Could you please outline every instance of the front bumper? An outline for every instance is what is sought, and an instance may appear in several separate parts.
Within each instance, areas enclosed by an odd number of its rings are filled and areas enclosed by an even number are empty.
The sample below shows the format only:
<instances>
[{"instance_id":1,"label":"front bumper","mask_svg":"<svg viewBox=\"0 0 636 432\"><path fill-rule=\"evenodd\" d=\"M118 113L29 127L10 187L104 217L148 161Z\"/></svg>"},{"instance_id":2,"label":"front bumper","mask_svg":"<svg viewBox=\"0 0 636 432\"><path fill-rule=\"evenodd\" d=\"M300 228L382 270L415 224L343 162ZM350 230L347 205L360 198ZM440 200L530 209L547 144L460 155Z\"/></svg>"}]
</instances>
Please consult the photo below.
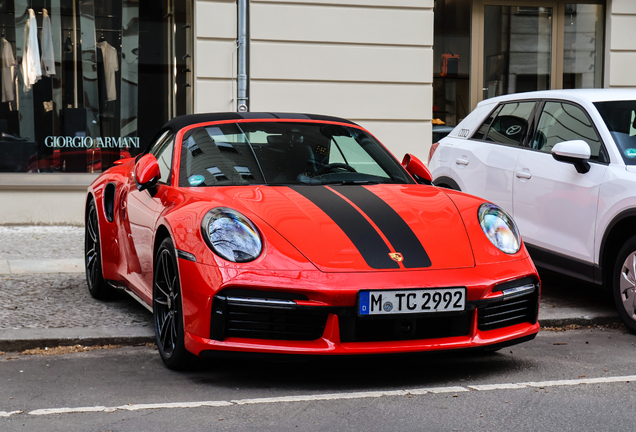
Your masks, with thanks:
<instances>
[{"instance_id":1,"label":"front bumper","mask_svg":"<svg viewBox=\"0 0 636 432\"><path fill-rule=\"evenodd\" d=\"M402 353L490 347L521 342L532 338L540 329L537 321L540 292L539 278L531 261L527 259L513 262L467 269L426 272L419 271L364 274L328 274L320 272L250 272L228 275L220 268L179 260L184 310L185 345L188 350L197 355L205 356L216 351L317 355L352 355ZM372 289L446 287L459 285L467 287L467 306L464 312L442 313L380 318L358 317L356 310L357 287ZM536 286L504 300L503 292L515 292L515 286Z\"/></svg>"}]
</instances>

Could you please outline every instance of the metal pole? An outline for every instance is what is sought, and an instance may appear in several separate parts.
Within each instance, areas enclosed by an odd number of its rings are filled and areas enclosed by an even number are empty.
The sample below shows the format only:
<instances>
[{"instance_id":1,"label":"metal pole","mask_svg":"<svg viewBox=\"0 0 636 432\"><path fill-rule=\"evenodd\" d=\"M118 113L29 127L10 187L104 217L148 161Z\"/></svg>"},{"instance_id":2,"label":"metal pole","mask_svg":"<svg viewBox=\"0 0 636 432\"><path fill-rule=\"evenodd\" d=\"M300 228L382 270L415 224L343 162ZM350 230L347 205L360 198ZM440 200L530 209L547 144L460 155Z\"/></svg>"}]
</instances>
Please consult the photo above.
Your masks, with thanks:
<instances>
[{"instance_id":1,"label":"metal pole","mask_svg":"<svg viewBox=\"0 0 636 432\"><path fill-rule=\"evenodd\" d=\"M247 92L247 0L238 0L238 63L237 67L238 71L237 76L238 89L237 102L238 100L237 111L242 112L247 112L248 110L247 99L248 101Z\"/></svg>"}]
</instances>

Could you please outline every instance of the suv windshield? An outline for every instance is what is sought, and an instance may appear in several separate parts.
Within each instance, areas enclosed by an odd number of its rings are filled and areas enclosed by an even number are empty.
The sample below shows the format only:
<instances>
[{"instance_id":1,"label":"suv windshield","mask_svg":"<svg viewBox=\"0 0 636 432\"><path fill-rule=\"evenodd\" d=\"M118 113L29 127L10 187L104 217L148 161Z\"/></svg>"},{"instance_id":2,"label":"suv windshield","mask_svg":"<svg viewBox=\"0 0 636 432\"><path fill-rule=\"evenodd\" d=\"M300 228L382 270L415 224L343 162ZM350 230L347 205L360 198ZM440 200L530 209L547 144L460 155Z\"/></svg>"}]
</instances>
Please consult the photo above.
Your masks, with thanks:
<instances>
[{"instance_id":1,"label":"suv windshield","mask_svg":"<svg viewBox=\"0 0 636 432\"><path fill-rule=\"evenodd\" d=\"M611 134L626 164L631 165L636 165L636 101L609 101L607 102L596 102L594 104L603 119Z\"/></svg>"},{"instance_id":2,"label":"suv windshield","mask_svg":"<svg viewBox=\"0 0 636 432\"><path fill-rule=\"evenodd\" d=\"M184 135L182 143L179 182L180 187L203 186L224 186L262 184L272 185L301 184L317 185L336 184L415 183L399 163L374 139L360 129L331 124L283 122L245 122L203 126L190 130Z\"/></svg>"}]
</instances>

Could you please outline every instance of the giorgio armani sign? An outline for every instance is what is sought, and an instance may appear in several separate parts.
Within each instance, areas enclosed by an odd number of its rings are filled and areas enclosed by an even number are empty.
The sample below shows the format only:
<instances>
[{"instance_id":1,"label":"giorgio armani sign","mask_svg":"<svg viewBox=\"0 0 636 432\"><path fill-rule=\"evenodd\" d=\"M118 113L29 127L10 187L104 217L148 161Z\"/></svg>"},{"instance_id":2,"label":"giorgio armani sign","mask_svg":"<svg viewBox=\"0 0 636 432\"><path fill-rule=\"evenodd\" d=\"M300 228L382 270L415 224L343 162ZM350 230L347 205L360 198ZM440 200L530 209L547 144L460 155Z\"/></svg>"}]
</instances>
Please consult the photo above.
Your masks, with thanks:
<instances>
[{"instance_id":1,"label":"giorgio armani sign","mask_svg":"<svg viewBox=\"0 0 636 432\"><path fill-rule=\"evenodd\" d=\"M47 136L45 140L46 147L55 148L139 148L140 144L139 137L94 137L82 136Z\"/></svg>"}]
</instances>

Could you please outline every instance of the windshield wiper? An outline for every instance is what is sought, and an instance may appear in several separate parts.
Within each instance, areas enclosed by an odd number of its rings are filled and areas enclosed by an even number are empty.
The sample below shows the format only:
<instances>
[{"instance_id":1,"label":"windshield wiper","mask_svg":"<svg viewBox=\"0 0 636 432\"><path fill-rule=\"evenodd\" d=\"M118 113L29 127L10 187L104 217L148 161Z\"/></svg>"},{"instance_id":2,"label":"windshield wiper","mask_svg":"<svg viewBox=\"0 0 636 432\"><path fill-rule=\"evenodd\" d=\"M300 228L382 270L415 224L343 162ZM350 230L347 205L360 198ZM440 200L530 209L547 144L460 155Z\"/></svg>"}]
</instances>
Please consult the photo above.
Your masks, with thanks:
<instances>
[{"instance_id":1,"label":"windshield wiper","mask_svg":"<svg viewBox=\"0 0 636 432\"><path fill-rule=\"evenodd\" d=\"M338 181L334 181L332 182L328 181L323 183L324 184L330 184L349 185L364 185L375 184L379 184L379 182L378 181L366 180L342 180Z\"/></svg>"}]
</instances>

